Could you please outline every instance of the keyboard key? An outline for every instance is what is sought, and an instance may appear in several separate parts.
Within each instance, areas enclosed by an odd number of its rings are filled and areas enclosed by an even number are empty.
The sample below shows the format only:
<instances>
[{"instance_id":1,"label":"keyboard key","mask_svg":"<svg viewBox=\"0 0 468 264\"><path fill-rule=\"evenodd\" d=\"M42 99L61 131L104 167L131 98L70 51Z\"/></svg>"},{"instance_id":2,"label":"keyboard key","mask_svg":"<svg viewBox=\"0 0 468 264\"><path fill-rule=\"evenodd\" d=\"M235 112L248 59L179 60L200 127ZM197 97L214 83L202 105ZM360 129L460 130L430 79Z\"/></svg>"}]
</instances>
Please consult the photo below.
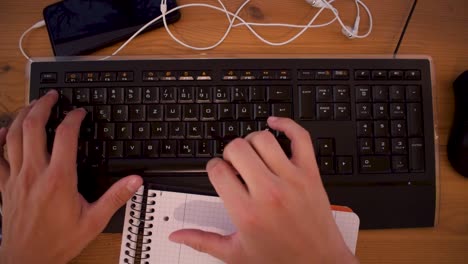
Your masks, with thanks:
<instances>
[{"instance_id":1,"label":"keyboard key","mask_svg":"<svg viewBox=\"0 0 468 264\"><path fill-rule=\"evenodd\" d=\"M172 71L164 71L162 72L158 72L158 74L159 80L164 81L176 81L177 79L177 73Z\"/></svg>"},{"instance_id":2,"label":"keyboard key","mask_svg":"<svg viewBox=\"0 0 468 264\"><path fill-rule=\"evenodd\" d=\"M192 103L194 102L193 89L194 91L193 87L181 87L179 90L179 102L182 103Z\"/></svg>"},{"instance_id":3,"label":"keyboard key","mask_svg":"<svg viewBox=\"0 0 468 264\"><path fill-rule=\"evenodd\" d=\"M208 139L217 139L222 138L221 122L208 122L206 123L205 124L205 138Z\"/></svg>"},{"instance_id":4,"label":"keyboard key","mask_svg":"<svg viewBox=\"0 0 468 264\"><path fill-rule=\"evenodd\" d=\"M107 101L107 92L106 88L93 88L95 89L91 89L91 103L94 104L105 104Z\"/></svg>"},{"instance_id":5,"label":"keyboard key","mask_svg":"<svg viewBox=\"0 0 468 264\"><path fill-rule=\"evenodd\" d=\"M164 122L155 122L151 123L151 138L154 139L164 139L168 138L168 124Z\"/></svg>"},{"instance_id":6,"label":"keyboard key","mask_svg":"<svg viewBox=\"0 0 468 264\"><path fill-rule=\"evenodd\" d=\"M43 83L56 83L57 81L57 73L41 73L40 76L40 82Z\"/></svg>"},{"instance_id":7,"label":"keyboard key","mask_svg":"<svg viewBox=\"0 0 468 264\"><path fill-rule=\"evenodd\" d=\"M218 119L221 120L231 120L235 119L235 109L234 105L230 104L219 104L218 107Z\"/></svg>"},{"instance_id":8,"label":"keyboard key","mask_svg":"<svg viewBox=\"0 0 468 264\"><path fill-rule=\"evenodd\" d=\"M353 169L352 156L347 156L349 157L337 157L336 160L336 170L338 174L351 174L353 173Z\"/></svg>"},{"instance_id":9,"label":"keyboard key","mask_svg":"<svg viewBox=\"0 0 468 264\"><path fill-rule=\"evenodd\" d=\"M405 100L405 87L403 86L392 85L389 90L390 100L390 101L397 102L401 102Z\"/></svg>"},{"instance_id":10,"label":"keyboard key","mask_svg":"<svg viewBox=\"0 0 468 264\"><path fill-rule=\"evenodd\" d=\"M249 70L244 70L240 71L240 80L256 80L258 77L258 73L257 71Z\"/></svg>"},{"instance_id":11,"label":"keyboard key","mask_svg":"<svg viewBox=\"0 0 468 264\"><path fill-rule=\"evenodd\" d=\"M410 138L409 140L408 138L409 152L409 168L411 172L424 172L425 170L425 163L424 140L421 138Z\"/></svg>"},{"instance_id":12,"label":"keyboard key","mask_svg":"<svg viewBox=\"0 0 468 264\"><path fill-rule=\"evenodd\" d=\"M330 80L331 78L331 71L327 70L319 70L315 71L315 79L318 80Z\"/></svg>"},{"instance_id":13,"label":"keyboard key","mask_svg":"<svg viewBox=\"0 0 468 264\"><path fill-rule=\"evenodd\" d=\"M76 83L81 81L81 73L66 73L65 76L65 82L68 83Z\"/></svg>"},{"instance_id":14,"label":"keyboard key","mask_svg":"<svg viewBox=\"0 0 468 264\"><path fill-rule=\"evenodd\" d=\"M214 146L214 156L218 157L222 157L225 147L228 143L228 141L220 140L216 140Z\"/></svg>"},{"instance_id":15,"label":"keyboard key","mask_svg":"<svg viewBox=\"0 0 468 264\"><path fill-rule=\"evenodd\" d=\"M319 160L319 169L321 174L324 175L328 175L333 174L335 173L334 166L335 168L334 163L333 157L320 157Z\"/></svg>"},{"instance_id":16,"label":"keyboard key","mask_svg":"<svg viewBox=\"0 0 468 264\"><path fill-rule=\"evenodd\" d=\"M372 137L373 135L373 123L370 121L358 121L357 124L357 136L360 137Z\"/></svg>"},{"instance_id":17,"label":"keyboard key","mask_svg":"<svg viewBox=\"0 0 468 264\"><path fill-rule=\"evenodd\" d=\"M144 105L130 105L129 108L129 120L135 122L141 121L145 121L146 119L146 106Z\"/></svg>"},{"instance_id":18,"label":"keyboard key","mask_svg":"<svg viewBox=\"0 0 468 264\"><path fill-rule=\"evenodd\" d=\"M348 80L349 78L349 71L347 70L333 70L332 74L332 78L335 80Z\"/></svg>"},{"instance_id":19,"label":"keyboard key","mask_svg":"<svg viewBox=\"0 0 468 264\"><path fill-rule=\"evenodd\" d=\"M253 118L252 104L239 104L237 105L236 106L236 119L239 120L252 120Z\"/></svg>"},{"instance_id":20,"label":"keyboard key","mask_svg":"<svg viewBox=\"0 0 468 264\"><path fill-rule=\"evenodd\" d=\"M265 100L265 94L266 96L265 87L263 86L250 86L249 89L249 98L251 102L264 102Z\"/></svg>"},{"instance_id":21,"label":"keyboard key","mask_svg":"<svg viewBox=\"0 0 468 264\"><path fill-rule=\"evenodd\" d=\"M360 172L363 173L389 173L391 172L390 165L390 160L389 156L363 156L361 157L360 158Z\"/></svg>"},{"instance_id":22,"label":"keyboard key","mask_svg":"<svg viewBox=\"0 0 468 264\"><path fill-rule=\"evenodd\" d=\"M235 138L239 136L239 123L237 122L223 122L222 126L223 128L222 134L223 138Z\"/></svg>"},{"instance_id":23,"label":"keyboard key","mask_svg":"<svg viewBox=\"0 0 468 264\"><path fill-rule=\"evenodd\" d=\"M408 80L420 80L421 78L421 72L418 70L409 70L405 71L405 79Z\"/></svg>"},{"instance_id":24,"label":"keyboard key","mask_svg":"<svg viewBox=\"0 0 468 264\"><path fill-rule=\"evenodd\" d=\"M141 88L126 88L125 91L125 103L130 104L137 104L141 103Z\"/></svg>"},{"instance_id":25,"label":"keyboard key","mask_svg":"<svg viewBox=\"0 0 468 264\"><path fill-rule=\"evenodd\" d=\"M165 105L165 111L164 109L165 116L165 120L168 121L180 121L181 119L181 105L167 104L169 105Z\"/></svg>"},{"instance_id":26,"label":"keyboard key","mask_svg":"<svg viewBox=\"0 0 468 264\"><path fill-rule=\"evenodd\" d=\"M422 111L421 104L419 103L410 103L406 105L408 106L407 113L408 135L408 136L412 137L417 136L422 136L423 134L423 128Z\"/></svg>"},{"instance_id":27,"label":"keyboard key","mask_svg":"<svg viewBox=\"0 0 468 264\"><path fill-rule=\"evenodd\" d=\"M376 138L374 143L375 149L375 154L380 155L385 155L390 154L390 146L389 139L387 138Z\"/></svg>"},{"instance_id":28,"label":"keyboard key","mask_svg":"<svg viewBox=\"0 0 468 264\"><path fill-rule=\"evenodd\" d=\"M389 135L388 121L374 121L374 136L377 137L388 137Z\"/></svg>"},{"instance_id":29,"label":"keyboard key","mask_svg":"<svg viewBox=\"0 0 468 264\"><path fill-rule=\"evenodd\" d=\"M248 94L247 87L244 87L240 86L242 87L230 87L230 89L232 92L232 102L247 102L248 100Z\"/></svg>"},{"instance_id":30,"label":"keyboard key","mask_svg":"<svg viewBox=\"0 0 468 264\"><path fill-rule=\"evenodd\" d=\"M401 137L406 136L406 121L402 120L392 120L391 123L391 135L395 137Z\"/></svg>"},{"instance_id":31,"label":"keyboard key","mask_svg":"<svg viewBox=\"0 0 468 264\"><path fill-rule=\"evenodd\" d=\"M406 107L404 103L394 103L390 104L390 118L393 119L405 119L406 117Z\"/></svg>"},{"instance_id":32,"label":"keyboard key","mask_svg":"<svg viewBox=\"0 0 468 264\"><path fill-rule=\"evenodd\" d=\"M125 157L134 157L138 158L141 157L141 141L126 141L125 144Z\"/></svg>"},{"instance_id":33,"label":"keyboard key","mask_svg":"<svg viewBox=\"0 0 468 264\"><path fill-rule=\"evenodd\" d=\"M345 103L338 103L334 105L334 119L337 120L350 120L351 118L350 109L350 105Z\"/></svg>"},{"instance_id":34,"label":"keyboard key","mask_svg":"<svg viewBox=\"0 0 468 264\"><path fill-rule=\"evenodd\" d=\"M406 139L402 138L392 138L392 154L406 154L407 152L407 148Z\"/></svg>"},{"instance_id":35,"label":"keyboard key","mask_svg":"<svg viewBox=\"0 0 468 264\"><path fill-rule=\"evenodd\" d=\"M387 72L384 70L373 70L372 73L372 79L375 80L386 80L387 78Z\"/></svg>"},{"instance_id":36,"label":"keyboard key","mask_svg":"<svg viewBox=\"0 0 468 264\"><path fill-rule=\"evenodd\" d=\"M195 72L196 76L196 80L199 81L211 81L212 79L212 75L211 71L207 71L203 70L201 71L197 71Z\"/></svg>"},{"instance_id":37,"label":"keyboard key","mask_svg":"<svg viewBox=\"0 0 468 264\"><path fill-rule=\"evenodd\" d=\"M94 142L89 142L88 147L88 156L90 160L95 161L99 161L105 158L106 156L106 142L98 141L92 141Z\"/></svg>"},{"instance_id":38,"label":"keyboard key","mask_svg":"<svg viewBox=\"0 0 468 264\"><path fill-rule=\"evenodd\" d=\"M263 80L272 80L276 79L276 75L275 71L269 70L263 70L261 71L260 72L260 79Z\"/></svg>"},{"instance_id":39,"label":"keyboard key","mask_svg":"<svg viewBox=\"0 0 468 264\"><path fill-rule=\"evenodd\" d=\"M180 81L192 81L196 78L194 78L194 73L191 71L181 71L183 72L178 72L177 76L178 75L179 76L178 79Z\"/></svg>"},{"instance_id":40,"label":"keyboard key","mask_svg":"<svg viewBox=\"0 0 468 264\"><path fill-rule=\"evenodd\" d=\"M316 89L316 98L317 102L333 102L333 91L331 86L317 86Z\"/></svg>"},{"instance_id":41,"label":"keyboard key","mask_svg":"<svg viewBox=\"0 0 468 264\"><path fill-rule=\"evenodd\" d=\"M145 87L147 88L143 88L143 103L148 104L158 103L159 101L159 91L158 87Z\"/></svg>"},{"instance_id":42,"label":"keyboard key","mask_svg":"<svg viewBox=\"0 0 468 264\"><path fill-rule=\"evenodd\" d=\"M392 156L392 171L398 173L408 172L408 163L407 156Z\"/></svg>"},{"instance_id":43,"label":"keyboard key","mask_svg":"<svg viewBox=\"0 0 468 264\"><path fill-rule=\"evenodd\" d=\"M374 104L373 105L373 113L374 119L388 119L389 117L388 108L388 104L384 103L376 103Z\"/></svg>"},{"instance_id":44,"label":"keyboard key","mask_svg":"<svg viewBox=\"0 0 468 264\"><path fill-rule=\"evenodd\" d=\"M217 120L217 105L213 104L204 104L202 105L201 106L201 121L213 121Z\"/></svg>"},{"instance_id":45,"label":"keyboard key","mask_svg":"<svg viewBox=\"0 0 468 264\"><path fill-rule=\"evenodd\" d=\"M176 103L177 93L176 87L162 87L160 88L161 94L160 99L161 103Z\"/></svg>"},{"instance_id":46,"label":"keyboard key","mask_svg":"<svg viewBox=\"0 0 468 264\"><path fill-rule=\"evenodd\" d=\"M320 156L330 156L334 155L334 144L333 139L318 139L317 142L319 153Z\"/></svg>"},{"instance_id":47,"label":"keyboard key","mask_svg":"<svg viewBox=\"0 0 468 264\"><path fill-rule=\"evenodd\" d=\"M101 106L96 106L94 114L94 120L101 121L111 121L111 106L109 105L105 105Z\"/></svg>"},{"instance_id":48,"label":"keyboard key","mask_svg":"<svg viewBox=\"0 0 468 264\"><path fill-rule=\"evenodd\" d=\"M386 86L373 86L372 89L373 89L372 93L374 102L387 102L388 100L388 87Z\"/></svg>"},{"instance_id":49,"label":"keyboard key","mask_svg":"<svg viewBox=\"0 0 468 264\"><path fill-rule=\"evenodd\" d=\"M254 119L259 120L266 119L270 116L270 112L268 104L263 104L259 103L254 105Z\"/></svg>"},{"instance_id":50,"label":"keyboard key","mask_svg":"<svg viewBox=\"0 0 468 264\"><path fill-rule=\"evenodd\" d=\"M123 140L132 139L133 134L132 125L131 123L116 123L115 126L115 133L116 139Z\"/></svg>"},{"instance_id":51,"label":"keyboard key","mask_svg":"<svg viewBox=\"0 0 468 264\"><path fill-rule=\"evenodd\" d=\"M193 157L195 153L194 147L195 147L194 143L196 142L189 140L181 140L183 141L179 141L179 147L178 151L177 156L182 157Z\"/></svg>"},{"instance_id":52,"label":"keyboard key","mask_svg":"<svg viewBox=\"0 0 468 264\"><path fill-rule=\"evenodd\" d=\"M315 72L312 70L298 70L298 79L301 80L311 80L315 79Z\"/></svg>"},{"instance_id":53,"label":"keyboard key","mask_svg":"<svg viewBox=\"0 0 468 264\"><path fill-rule=\"evenodd\" d=\"M280 70L277 75L279 80L290 80L291 78L291 74L289 70Z\"/></svg>"},{"instance_id":54,"label":"keyboard key","mask_svg":"<svg viewBox=\"0 0 468 264\"><path fill-rule=\"evenodd\" d=\"M174 139L184 139L186 135L185 123L181 122L170 122L169 125L169 138Z\"/></svg>"},{"instance_id":55,"label":"keyboard key","mask_svg":"<svg viewBox=\"0 0 468 264\"><path fill-rule=\"evenodd\" d=\"M164 140L160 142L161 149L160 150L160 157L174 157L176 156L177 148L177 141L175 140Z\"/></svg>"},{"instance_id":56,"label":"keyboard key","mask_svg":"<svg viewBox=\"0 0 468 264\"><path fill-rule=\"evenodd\" d=\"M292 112L291 104L273 104L272 107L272 114L273 116L282 117L292 118L293 117Z\"/></svg>"},{"instance_id":57,"label":"keyboard key","mask_svg":"<svg viewBox=\"0 0 468 264\"><path fill-rule=\"evenodd\" d=\"M372 109L371 104L367 103L359 103L361 104L356 104L356 116L358 120L371 119L372 119Z\"/></svg>"},{"instance_id":58,"label":"keyboard key","mask_svg":"<svg viewBox=\"0 0 468 264\"><path fill-rule=\"evenodd\" d=\"M267 86L267 97L269 102L290 102L291 100L291 87L287 86Z\"/></svg>"},{"instance_id":59,"label":"keyboard key","mask_svg":"<svg viewBox=\"0 0 468 264\"><path fill-rule=\"evenodd\" d=\"M360 138L358 141L358 150L361 155L366 155L373 154L374 147L373 140L372 138Z\"/></svg>"},{"instance_id":60,"label":"keyboard key","mask_svg":"<svg viewBox=\"0 0 468 264\"><path fill-rule=\"evenodd\" d=\"M73 104L80 105L84 104L88 104L90 100L89 99L89 89L87 88L76 88L72 91L74 92L73 97Z\"/></svg>"},{"instance_id":61,"label":"keyboard key","mask_svg":"<svg viewBox=\"0 0 468 264\"><path fill-rule=\"evenodd\" d=\"M371 102L371 91L370 86L355 86L356 96L356 102Z\"/></svg>"},{"instance_id":62,"label":"keyboard key","mask_svg":"<svg viewBox=\"0 0 468 264\"><path fill-rule=\"evenodd\" d=\"M154 140L152 141L145 141L143 147L143 156L149 158L154 158L159 157L159 141Z\"/></svg>"},{"instance_id":63,"label":"keyboard key","mask_svg":"<svg viewBox=\"0 0 468 264\"><path fill-rule=\"evenodd\" d=\"M187 123L187 138L190 139L199 139L203 138L203 127L202 123L198 122L189 122L191 123Z\"/></svg>"},{"instance_id":64,"label":"keyboard key","mask_svg":"<svg viewBox=\"0 0 468 264\"><path fill-rule=\"evenodd\" d=\"M196 90L196 102L199 103L210 103L211 101L211 87L197 87Z\"/></svg>"},{"instance_id":65,"label":"keyboard key","mask_svg":"<svg viewBox=\"0 0 468 264\"><path fill-rule=\"evenodd\" d=\"M117 81L125 82L129 82L133 81L133 72L127 71L123 72L118 72L117 75Z\"/></svg>"},{"instance_id":66,"label":"keyboard key","mask_svg":"<svg viewBox=\"0 0 468 264\"><path fill-rule=\"evenodd\" d=\"M256 131L256 126L255 122L241 122L240 125L240 136L242 137L246 136L252 132Z\"/></svg>"},{"instance_id":67,"label":"keyboard key","mask_svg":"<svg viewBox=\"0 0 468 264\"><path fill-rule=\"evenodd\" d=\"M109 96L108 101L109 104L123 104L124 102L124 89L122 88L109 88L108 91Z\"/></svg>"},{"instance_id":68,"label":"keyboard key","mask_svg":"<svg viewBox=\"0 0 468 264\"><path fill-rule=\"evenodd\" d=\"M421 87L419 86L407 86L406 89L406 100L410 102L420 102L422 98L421 95Z\"/></svg>"},{"instance_id":69,"label":"keyboard key","mask_svg":"<svg viewBox=\"0 0 468 264\"><path fill-rule=\"evenodd\" d=\"M224 70L222 74L222 80L238 80L239 78L239 71L233 70Z\"/></svg>"},{"instance_id":70,"label":"keyboard key","mask_svg":"<svg viewBox=\"0 0 468 264\"><path fill-rule=\"evenodd\" d=\"M123 142L121 141L109 141L107 145L107 154L109 158L123 158L124 156Z\"/></svg>"},{"instance_id":71,"label":"keyboard key","mask_svg":"<svg viewBox=\"0 0 468 264\"><path fill-rule=\"evenodd\" d=\"M349 102L350 100L349 86L334 86L333 88L334 102Z\"/></svg>"},{"instance_id":72,"label":"keyboard key","mask_svg":"<svg viewBox=\"0 0 468 264\"><path fill-rule=\"evenodd\" d=\"M183 121L197 121L199 118L199 105L193 104L189 104L187 105L183 105Z\"/></svg>"},{"instance_id":73,"label":"keyboard key","mask_svg":"<svg viewBox=\"0 0 468 264\"><path fill-rule=\"evenodd\" d=\"M358 80L368 80L370 77L370 72L367 70L355 70L354 75L355 73L355 79Z\"/></svg>"},{"instance_id":74,"label":"keyboard key","mask_svg":"<svg viewBox=\"0 0 468 264\"><path fill-rule=\"evenodd\" d=\"M82 82L97 82L99 79L99 73L97 72L86 72L82 74Z\"/></svg>"},{"instance_id":75,"label":"keyboard key","mask_svg":"<svg viewBox=\"0 0 468 264\"><path fill-rule=\"evenodd\" d=\"M214 98L214 102L217 103L226 103L230 102L230 92L228 88L229 87L216 87L215 89Z\"/></svg>"},{"instance_id":76,"label":"keyboard key","mask_svg":"<svg viewBox=\"0 0 468 264\"><path fill-rule=\"evenodd\" d=\"M98 79L102 82L112 82L116 81L116 76L118 75L114 72L101 72L100 75L100 79Z\"/></svg>"},{"instance_id":77,"label":"keyboard key","mask_svg":"<svg viewBox=\"0 0 468 264\"><path fill-rule=\"evenodd\" d=\"M100 123L96 124L97 128L96 129L96 138L94 139L105 140L110 140L114 139L114 127L114 123Z\"/></svg>"},{"instance_id":78,"label":"keyboard key","mask_svg":"<svg viewBox=\"0 0 468 264\"><path fill-rule=\"evenodd\" d=\"M133 139L150 139L150 124L148 123L134 123L133 126Z\"/></svg>"},{"instance_id":79,"label":"keyboard key","mask_svg":"<svg viewBox=\"0 0 468 264\"><path fill-rule=\"evenodd\" d=\"M314 90L315 90L313 86L301 86L299 87L300 93L299 91L300 99L300 118L304 120L311 120L315 119L315 94Z\"/></svg>"},{"instance_id":80,"label":"keyboard key","mask_svg":"<svg viewBox=\"0 0 468 264\"><path fill-rule=\"evenodd\" d=\"M213 156L213 145L212 141L208 140L200 140L196 141L196 154L194 154L198 157L209 157Z\"/></svg>"},{"instance_id":81,"label":"keyboard key","mask_svg":"<svg viewBox=\"0 0 468 264\"><path fill-rule=\"evenodd\" d=\"M333 110L333 104L332 104L321 103L317 104L317 119L320 120L332 120L334 115Z\"/></svg>"},{"instance_id":82,"label":"keyboard key","mask_svg":"<svg viewBox=\"0 0 468 264\"><path fill-rule=\"evenodd\" d=\"M266 121L260 121L258 122L257 123L257 129L258 131L269 130L270 128L269 129L268 125Z\"/></svg>"},{"instance_id":83,"label":"keyboard key","mask_svg":"<svg viewBox=\"0 0 468 264\"><path fill-rule=\"evenodd\" d=\"M389 72L388 76L390 80L402 80L403 78L403 71L397 70L393 70L389 71Z\"/></svg>"},{"instance_id":84,"label":"keyboard key","mask_svg":"<svg viewBox=\"0 0 468 264\"><path fill-rule=\"evenodd\" d=\"M142 80L146 82L158 81L159 79L156 71L143 71L142 76Z\"/></svg>"},{"instance_id":85,"label":"keyboard key","mask_svg":"<svg viewBox=\"0 0 468 264\"><path fill-rule=\"evenodd\" d=\"M163 121L163 105L158 104L156 105L148 105L147 108L147 120L150 121Z\"/></svg>"}]
</instances>

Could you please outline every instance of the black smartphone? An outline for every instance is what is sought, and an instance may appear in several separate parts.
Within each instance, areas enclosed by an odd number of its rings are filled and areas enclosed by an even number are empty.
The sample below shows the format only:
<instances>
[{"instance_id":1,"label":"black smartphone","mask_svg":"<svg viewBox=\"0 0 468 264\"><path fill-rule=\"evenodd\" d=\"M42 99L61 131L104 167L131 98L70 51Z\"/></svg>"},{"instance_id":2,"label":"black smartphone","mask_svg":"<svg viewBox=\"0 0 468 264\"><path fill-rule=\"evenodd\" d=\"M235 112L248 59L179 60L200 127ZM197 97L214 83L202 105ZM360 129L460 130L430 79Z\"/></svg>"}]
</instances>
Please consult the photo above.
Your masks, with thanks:
<instances>
[{"instance_id":1,"label":"black smartphone","mask_svg":"<svg viewBox=\"0 0 468 264\"><path fill-rule=\"evenodd\" d=\"M161 15L160 6L161 0L65 0L46 7L43 12L43 14L51 43L55 56L63 56L86 55L101 48L126 39L132 35L144 25L148 22ZM173 23L180 19L180 12L176 11L167 15L166 19L168 23ZM163 26L162 18L149 27L145 31L157 28ZM167 0L167 11L177 6L176 0Z\"/></svg>"}]
</instances>

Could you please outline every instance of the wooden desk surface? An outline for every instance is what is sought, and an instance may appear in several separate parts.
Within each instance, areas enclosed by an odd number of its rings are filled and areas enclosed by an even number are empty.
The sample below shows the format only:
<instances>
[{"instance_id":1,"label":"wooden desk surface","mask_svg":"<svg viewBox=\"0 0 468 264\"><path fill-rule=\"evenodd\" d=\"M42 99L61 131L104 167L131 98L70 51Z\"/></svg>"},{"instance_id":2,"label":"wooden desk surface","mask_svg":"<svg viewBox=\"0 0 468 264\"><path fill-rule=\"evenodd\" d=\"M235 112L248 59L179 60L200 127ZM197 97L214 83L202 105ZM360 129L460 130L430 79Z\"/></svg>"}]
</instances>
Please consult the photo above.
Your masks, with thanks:
<instances>
[{"instance_id":1,"label":"wooden desk surface","mask_svg":"<svg viewBox=\"0 0 468 264\"><path fill-rule=\"evenodd\" d=\"M464 0L427 0L419 2L398 54L425 54L433 57L435 68L435 99L437 103L440 167L439 224L436 228L360 231L357 254L362 263L465 263L468 258L468 178L461 177L449 165L446 153L446 143L453 116L453 97L451 85L456 76L468 68L468 56L467 47L468 7ZM241 54L392 54L404 24L404 20L410 9L410 1L400 0L388 0L374 1L366 0L375 18L375 28L371 36L364 40L349 40L343 37L336 25L323 29L309 30L305 35L286 47L269 47L256 40L246 29L236 28L219 48L204 53L233 55ZM14 112L22 106L25 98L25 61L17 47L17 41L24 30L41 19L42 8L54 0L19 1L15 0L1 0L0 5L0 88L0 114ZM182 11L182 20L172 27L176 35L195 45L206 45L215 42L221 35L227 23L224 16L213 11L191 8ZM303 1L257 1L248 5L241 15L249 21L306 23L314 11ZM161 30L138 37L121 55L199 54L176 44ZM102 234L72 263L117 263L120 244L120 234ZM31 33L26 39L25 48L33 56L52 56L46 30L42 28ZM261 34L278 41L292 36L296 31L287 29L279 30L263 28ZM346 23L352 24L355 11L351 0L337 2ZM239 6L242 0L225 1L229 10L233 10ZM360 33L367 29L367 18L362 15ZM110 54L118 45L100 51L96 54ZM180 4L199 1L179 0ZM209 0L201 2L216 2Z\"/></svg>"}]
</instances>

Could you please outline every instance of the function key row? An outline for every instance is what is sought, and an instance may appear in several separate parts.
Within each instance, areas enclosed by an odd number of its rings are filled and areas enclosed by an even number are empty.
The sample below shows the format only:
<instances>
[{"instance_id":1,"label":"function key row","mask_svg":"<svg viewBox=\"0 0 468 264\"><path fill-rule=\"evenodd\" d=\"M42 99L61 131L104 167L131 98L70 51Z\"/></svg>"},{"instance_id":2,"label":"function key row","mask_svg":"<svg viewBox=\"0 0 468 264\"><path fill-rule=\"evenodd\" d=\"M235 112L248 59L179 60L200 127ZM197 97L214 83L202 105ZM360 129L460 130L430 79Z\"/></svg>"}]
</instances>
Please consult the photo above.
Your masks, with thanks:
<instances>
[{"instance_id":1,"label":"function key row","mask_svg":"<svg viewBox=\"0 0 468 264\"><path fill-rule=\"evenodd\" d=\"M354 78L357 80L370 80L368 79L377 80L421 80L421 72L418 70L404 70L406 71L400 70L354 70Z\"/></svg>"},{"instance_id":2,"label":"function key row","mask_svg":"<svg viewBox=\"0 0 468 264\"><path fill-rule=\"evenodd\" d=\"M222 80L230 81L237 80L291 80L291 72L288 70L237 70L229 69L222 71Z\"/></svg>"}]
</instances>

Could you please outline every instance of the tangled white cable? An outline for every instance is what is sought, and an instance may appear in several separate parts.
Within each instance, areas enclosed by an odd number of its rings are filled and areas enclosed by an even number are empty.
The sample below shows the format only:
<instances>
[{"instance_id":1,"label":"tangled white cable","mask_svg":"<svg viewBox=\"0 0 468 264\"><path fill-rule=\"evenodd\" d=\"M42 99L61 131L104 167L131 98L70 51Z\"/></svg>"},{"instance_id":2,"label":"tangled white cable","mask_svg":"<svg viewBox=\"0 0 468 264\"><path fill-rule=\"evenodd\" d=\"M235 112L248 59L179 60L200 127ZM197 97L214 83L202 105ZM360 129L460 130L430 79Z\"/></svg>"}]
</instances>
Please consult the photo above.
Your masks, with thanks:
<instances>
[{"instance_id":1,"label":"tangled white cable","mask_svg":"<svg viewBox=\"0 0 468 264\"><path fill-rule=\"evenodd\" d=\"M238 15L251 0L247 0L239 7L235 13L228 10L221 0L217 0L221 7L203 3L194 3L181 5L167 11L167 0L161 0L161 15L153 19L143 26L115 51L112 54L100 59L104 60L116 55L132 41L136 37L149 26L161 19L167 32L175 42L187 48L200 51L213 49L220 45L226 39L233 27L245 26L256 37L261 41L272 46L281 46L286 45L292 42L302 35L308 28L316 28L328 26L336 21L340 24L343 34L349 38L366 38L372 32L373 22L372 15L368 7L360 0L354 0L356 7L356 18L353 27L345 25L340 17L337 9L331 4L336 0L306 0L310 5L319 9L309 22L305 25L299 25L279 23L255 23L247 22ZM190 45L182 41L173 34L168 25L166 19L166 15L181 9L190 7L203 7L219 11L225 13L230 24L223 35L215 44L204 47L198 47ZM281 42L273 42L264 38L252 27L256 26L262 27L278 27L301 28L301 30L288 40ZM364 8L369 18L369 27L366 33L362 35L358 35L358 31L360 20L360 5ZM330 9L334 16L334 19L322 24L313 24L319 16L325 9ZM40 21L24 32L20 39L19 47L24 56L30 61L32 61L24 51L22 47L22 43L24 36L32 30L41 27L45 25L44 21ZM240 23L233 24L237 19Z\"/></svg>"}]
</instances>

